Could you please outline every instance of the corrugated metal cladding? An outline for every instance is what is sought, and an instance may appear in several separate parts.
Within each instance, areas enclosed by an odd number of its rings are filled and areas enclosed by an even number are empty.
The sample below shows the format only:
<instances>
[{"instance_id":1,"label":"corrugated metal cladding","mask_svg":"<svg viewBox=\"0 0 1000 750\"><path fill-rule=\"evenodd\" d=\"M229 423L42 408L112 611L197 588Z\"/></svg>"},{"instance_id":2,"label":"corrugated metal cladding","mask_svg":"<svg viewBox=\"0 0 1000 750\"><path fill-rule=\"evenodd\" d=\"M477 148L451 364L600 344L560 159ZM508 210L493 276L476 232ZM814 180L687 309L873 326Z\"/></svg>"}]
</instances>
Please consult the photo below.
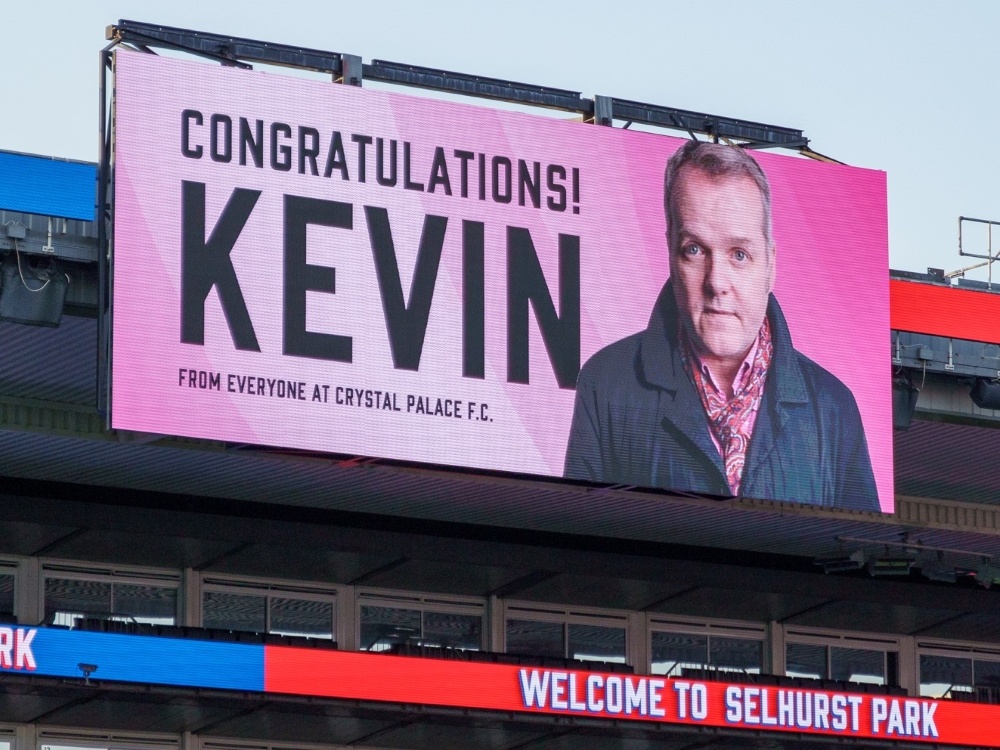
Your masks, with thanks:
<instances>
[{"instance_id":1,"label":"corrugated metal cladding","mask_svg":"<svg viewBox=\"0 0 1000 750\"><path fill-rule=\"evenodd\" d=\"M901 494L992 505L1000 505L1000 474L997 470L996 458L1000 455L1000 430L993 426L980 426L943 422L914 420L908 431L899 431L894 434L895 454L895 482L897 492Z\"/></svg>"},{"instance_id":2,"label":"corrugated metal cladding","mask_svg":"<svg viewBox=\"0 0 1000 750\"><path fill-rule=\"evenodd\" d=\"M72 219L94 221L96 213L96 196L97 168L95 164L68 161L51 158L0 151L0 174L3 178L0 182L0 209Z\"/></svg>"},{"instance_id":3,"label":"corrugated metal cladding","mask_svg":"<svg viewBox=\"0 0 1000 750\"><path fill-rule=\"evenodd\" d=\"M57 329L0 322L0 354L2 361L0 368L0 395L77 405L92 405L96 403L97 374L97 320L65 316Z\"/></svg>"}]
</instances>

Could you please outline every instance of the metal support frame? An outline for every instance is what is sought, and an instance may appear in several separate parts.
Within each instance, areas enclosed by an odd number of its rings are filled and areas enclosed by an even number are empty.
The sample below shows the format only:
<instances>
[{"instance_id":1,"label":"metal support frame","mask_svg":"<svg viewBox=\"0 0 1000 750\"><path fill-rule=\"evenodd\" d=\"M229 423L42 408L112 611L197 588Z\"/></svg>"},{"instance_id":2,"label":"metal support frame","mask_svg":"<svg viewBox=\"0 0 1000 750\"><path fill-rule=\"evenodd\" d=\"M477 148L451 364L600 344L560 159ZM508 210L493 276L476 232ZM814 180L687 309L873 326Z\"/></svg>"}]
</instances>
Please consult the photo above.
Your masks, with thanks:
<instances>
[{"instance_id":1,"label":"metal support frame","mask_svg":"<svg viewBox=\"0 0 1000 750\"><path fill-rule=\"evenodd\" d=\"M234 67L251 68L254 62L330 73L334 81L359 86L367 79L501 101L551 108L582 115L585 121L608 126L619 120L684 131L693 138L698 134L715 139L732 140L747 148L779 147L800 150L809 156L808 141L800 130L598 95L591 99L576 91L522 83L377 59L363 65L357 55L311 49L125 20L108 27L106 36L113 44L128 43L145 50L157 47L183 51Z\"/></svg>"},{"instance_id":2,"label":"metal support frame","mask_svg":"<svg viewBox=\"0 0 1000 750\"><path fill-rule=\"evenodd\" d=\"M364 66L365 76L374 80L484 98L539 106L579 113L587 117L593 114L593 102L575 91L527 84L493 78L417 66L381 60L374 60L368 65Z\"/></svg>"},{"instance_id":3,"label":"metal support frame","mask_svg":"<svg viewBox=\"0 0 1000 750\"><path fill-rule=\"evenodd\" d=\"M687 131L693 139L695 133L707 134L715 140L722 138L746 141L743 145L749 148L781 147L795 149L805 148L808 143L801 130L787 128L667 107L614 98L612 102L614 118Z\"/></svg>"},{"instance_id":4,"label":"metal support frame","mask_svg":"<svg viewBox=\"0 0 1000 750\"><path fill-rule=\"evenodd\" d=\"M890 547L903 550L925 551L945 553L977 559L987 562L993 560L994 554L984 551L970 550L924 544L921 540L911 540L909 532L905 532L896 540L874 539L839 535L835 540L842 543L866 545L876 547Z\"/></svg>"},{"instance_id":5,"label":"metal support frame","mask_svg":"<svg viewBox=\"0 0 1000 750\"><path fill-rule=\"evenodd\" d=\"M1000 259L1000 249L995 254L992 245L992 230L994 226L1000 227L1000 221L958 216L958 247L960 256L982 259L983 262L950 272L944 275L946 279L963 276L967 271L986 266L988 275L987 289L992 290L992 271L993 263ZM963 222L983 224L987 226L987 251L985 255L966 251L963 246Z\"/></svg>"},{"instance_id":6,"label":"metal support frame","mask_svg":"<svg viewBox=\"0 0 1000 750\"><path fill-rule=\"evenodd\" d=\"M253 40L127 20L120 20L118 24L108 27L106 34L108 40L116 43L127 42L140 47L175 49L211 59L230 66L249 69L254 62L305 69L333 74L340 78L342 71L342 54Z\"/></svg>"},{"instance_id":7,"label":"metal support frame","mask_svg":"<svg viewBox=\"0 0 1000 750\"><path fill-rule=\"evenodd\" d=\"M99 88L99 146L100 158L98 166L97 202L95 215L97 231L98 293L97 310L98 340L96 405L98 413L104 417L110 427L111 318L111 247L110 243L112 215L112 133L113 103L109 99L109 91L113 91L113 85L109 85L109 80L112 75L112 49L116 43L109 43L100 53Z\"/></svg>"}]
</instances>

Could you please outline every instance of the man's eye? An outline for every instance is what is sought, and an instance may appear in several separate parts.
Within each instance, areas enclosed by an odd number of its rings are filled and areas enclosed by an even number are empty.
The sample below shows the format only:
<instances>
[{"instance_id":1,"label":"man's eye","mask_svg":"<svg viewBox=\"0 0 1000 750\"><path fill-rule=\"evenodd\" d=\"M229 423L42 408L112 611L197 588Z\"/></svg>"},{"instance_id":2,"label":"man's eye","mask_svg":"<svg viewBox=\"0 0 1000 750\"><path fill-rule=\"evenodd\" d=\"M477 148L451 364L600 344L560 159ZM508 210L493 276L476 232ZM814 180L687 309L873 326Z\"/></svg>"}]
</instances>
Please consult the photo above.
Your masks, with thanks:
<instances>
[{"instance_id":1,"label":"man's eye","mask_svg":"<svg viewBox=\"0 0 1000 750\"><path fill-rule=\"evenodd\" d=\"M688 256L696 256L703 253L701 246L694 243L690 243L682 247L682 253Z\"/></svg>"},{"instance_id":2,"label":"man's eye","mask_svg":"<svg viewBox=\"0 0 1000 750\"><path fill-rule=\"evenodd\" d=\"M744 262L750 259L750 256L744 249L736 248L732 254L734 259L738 262Z\"/></svg>"}]
</instances>

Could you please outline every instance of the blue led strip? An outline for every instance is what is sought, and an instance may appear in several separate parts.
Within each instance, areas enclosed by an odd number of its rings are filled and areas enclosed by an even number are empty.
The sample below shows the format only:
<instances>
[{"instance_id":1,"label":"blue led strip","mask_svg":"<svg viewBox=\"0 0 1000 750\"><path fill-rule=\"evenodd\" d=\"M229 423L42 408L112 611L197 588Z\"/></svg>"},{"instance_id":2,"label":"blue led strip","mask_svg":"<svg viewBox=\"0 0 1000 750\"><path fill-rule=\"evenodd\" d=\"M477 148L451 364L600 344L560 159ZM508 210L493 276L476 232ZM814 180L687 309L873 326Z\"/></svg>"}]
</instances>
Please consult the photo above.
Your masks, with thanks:
<instances>
[{"instance_id":1,"label":"blue led strip","mask_svg":"<svg viewBox=\"0 0 1000 750\"><path fill-rule=\"evenodd\" d=\"M0 210L4 210L89 221L95 220L97 166L92 164L64 161L49 158L0 151Z\"/></svg>"},{"instance_id":2,"label":"blue led strip","mask_svg":"<svg viewBox=\"0 0 1000 750\"><path fill-rule=\"evenodd\" d=\"M138 636L67 630L9 626L0 628L0 671L51 676L83 678L81 664L94 665L93 679L263 692L264 687L264 645L259 645ZM32 670L26 651L34 662Z\"/></svg>"}]
</instances>

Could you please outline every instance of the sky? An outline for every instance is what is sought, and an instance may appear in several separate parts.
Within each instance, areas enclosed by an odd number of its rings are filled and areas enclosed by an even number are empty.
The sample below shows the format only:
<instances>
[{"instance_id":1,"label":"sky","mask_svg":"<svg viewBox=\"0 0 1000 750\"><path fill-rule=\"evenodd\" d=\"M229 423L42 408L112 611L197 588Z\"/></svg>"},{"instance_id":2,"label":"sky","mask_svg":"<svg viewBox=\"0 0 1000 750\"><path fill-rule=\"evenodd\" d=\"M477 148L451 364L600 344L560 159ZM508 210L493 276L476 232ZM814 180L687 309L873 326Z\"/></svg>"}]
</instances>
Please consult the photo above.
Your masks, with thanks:
<instances>
[{"instance_id":1,"label":"sky","mask_svg":"<svg viewBox=\"0 0 1000 750\"><path fill-rule=\"evenodd\" d=\"M958 216L1000 220L1000 148L990 146L992 130L1000 127L1000 98L995 89L1000 3L985 0L942 2L911 0L715 1L711 3L508 0L496 3L451 0L336 2L285 0L280 3L174 0L168 3L102 0L6 3L0 59L7 76L0 128L0 149L91 161L98 160L98 53L105 44L105 27L121 18L358 55L367 62L374 58L617 97L800 129L814 150L849 164L884 171L888 174L890 268L923 272L930 266L952 271L980 262L958 253ZM988 248L981 226L965 240L966 249L983 254ZM967 278L986 279L983 269L969 272Z\"/></svg>"}]
</instances>

